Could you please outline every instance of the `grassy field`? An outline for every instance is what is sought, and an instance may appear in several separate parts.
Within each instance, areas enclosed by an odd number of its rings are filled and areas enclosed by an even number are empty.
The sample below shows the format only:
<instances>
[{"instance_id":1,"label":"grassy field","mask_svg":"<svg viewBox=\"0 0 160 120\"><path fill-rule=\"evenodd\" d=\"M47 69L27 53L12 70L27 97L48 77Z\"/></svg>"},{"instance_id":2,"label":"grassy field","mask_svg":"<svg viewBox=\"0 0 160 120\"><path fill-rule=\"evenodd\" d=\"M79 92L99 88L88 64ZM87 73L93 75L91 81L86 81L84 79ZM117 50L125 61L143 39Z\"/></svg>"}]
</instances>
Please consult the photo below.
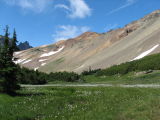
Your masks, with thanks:
<instances>
[{"instance_id":1,"label":"grassy field","mask_svg":"<svg viewBox=\"0 0 160 120\"><path fill-rule=\"evenodd\" d=\"M160 89L156 88L131 88L109 87L45 87L41 88L41 87L34 88L34 87L30 88L28 87L18 91L18 95L14 97L9 96L4 94L0 94L0 120L160 120ZM113 84L160 84L160 71L155 71L149 74L141 73L129 73L125 75L119 76L121 75L105 76L99 76L94 75L84 76L83 78L86 82L75 82L74 84L97 83ZM72 83L60 82L56 81L50 84L73 84Z\"/></svg>"},{"instance_id":2,"label":"grassy field","mask_svg":"<svg viewBox=\"0 0 160 120\"><path fill-rule=\"evenodd\" d=\"M160 89L138 88L121 88L117 87L101 88L75 88L69 87L71 88L65 87L66 88L58 87L48 87L44 88L30 88L26 88L19 92L19 96L13 97L7 96L9 95L0 94L0 119L3 120L160 120Z\"/></svg>"},{"instance_id":3,"label":"grassy field","mask_svg":"<svg viewBox=\"0 0 160 120\"><path fill-rule=\"evenodd\" d=\"M90 83L99 83L114 84L160 84L160 71L155 71L155 72L147 74L141 73L143 74L137 73L138 74L133 73L129 73L125 75L120 75L122 76L118 75L108 76L103 76L89 75L84 77L83 79L85 79L85 82Z\"/></svg>"}]
</instances>

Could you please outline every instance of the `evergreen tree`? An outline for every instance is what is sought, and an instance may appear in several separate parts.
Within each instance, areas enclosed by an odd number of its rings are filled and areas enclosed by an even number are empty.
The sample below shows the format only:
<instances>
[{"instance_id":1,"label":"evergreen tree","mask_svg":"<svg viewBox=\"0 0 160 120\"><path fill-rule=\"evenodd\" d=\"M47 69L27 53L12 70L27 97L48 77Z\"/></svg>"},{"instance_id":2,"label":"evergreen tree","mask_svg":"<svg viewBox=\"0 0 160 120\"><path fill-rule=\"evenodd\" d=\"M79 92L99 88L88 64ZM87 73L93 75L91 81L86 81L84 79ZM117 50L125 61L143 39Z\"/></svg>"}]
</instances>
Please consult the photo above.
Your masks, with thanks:
<instances>
[{"instance_id":1,"label":"evergreen tree","mask_svg":"<svg viewBox=\"0 0 160 120\"><path fill-rule=\"evenodd\" d=\"M13 54L14 50L12 46L9 45L9 28L10 27L6 26L4 41L4 45L1 50L0 55L0 68L1 66L0 73L1 73L0 76L1 81L2 91L9 94L14 94L15 92L19 87L17 84L17 81L16 72L18 72L17 66L15 64L12 60L13 58Z\"/></svg>"},{"instance_id":2,"label":"evergreen tree","mask_svg":"<svg viewBox=\"0 0 160 120\"><path fill-rule=\"evenodd\" d=\"M12 41L11 45L12 47L12 52L19 51L19 48L17 46L18 40L17 42L17 37L16 30L14 29Z\"/></svg>"},{"instance_id":3,"label":"evergreen tree","mask_svg":"<svg viewBox=\"0 0 160 120\"><path fill-rule=\"evenodd\" d=\"M3 78L1 77L3 77L2 73L2 69L0 69L0 92L3 91L3 85L2 87L3 82ZM0 44L0 68L3 68L3 64L2 55L2 46Z\"/></svg>"},{"instance_id":4,"label":"evergreen tree","mask_svg":"<svg viewBox=\"0 0 160 120\"><path fill-rule=\"evenodd\" d=\"M5 32L5 36L4 39L5 37L4 44L4 48L7 48L5 49L9 48L9 26L6 26Z\"/></svg>"}]
</instances>

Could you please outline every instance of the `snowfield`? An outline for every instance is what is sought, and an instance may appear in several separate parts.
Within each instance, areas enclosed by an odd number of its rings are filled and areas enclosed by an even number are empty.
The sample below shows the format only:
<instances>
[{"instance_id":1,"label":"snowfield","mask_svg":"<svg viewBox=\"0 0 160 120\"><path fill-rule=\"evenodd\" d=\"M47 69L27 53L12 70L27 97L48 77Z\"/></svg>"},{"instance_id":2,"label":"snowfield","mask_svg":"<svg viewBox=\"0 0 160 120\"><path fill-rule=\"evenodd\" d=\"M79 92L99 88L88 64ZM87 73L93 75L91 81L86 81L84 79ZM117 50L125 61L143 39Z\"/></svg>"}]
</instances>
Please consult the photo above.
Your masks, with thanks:
<instances>
[{"instance_id":1,"label":"snowfield","mask_svg":"<svg viewBox=\"0 0 160 120\"><path fill-rule=\"evenodd\" d=\"M16 64L17 64L21 63L27 59L19 59L16 61L12 61Z\"/></svg>"},{"instance_id":2,"label":"snowfield","mask_svg":"<svg viewBox=\"0 0 160 120\"><path fill-rule=\"evenodd\" d=\"M22 51L18 52L14 52L15 55L18 55L22 53Z\"/></svg>"},{"instance_id":3,"label":"snowfield","mask_svg":"<svg viewBox=\"0 0 160 120\"><path fill-rule=\"evenodd\" d=\"M32 61L32 59L30 59L25 61L21 64L25 64L28 63Z\"/></svg>"},{"instance_id":4,"label":"snowfield","mask_svg":"<svg viewBox=\"0 0 160 120\"><path fill-rule=\"evenodd\" d=\"M51 56L60 52L64 49L64 46L63 46L56 51L50 51L52 52L42 54L40 57L46 57Z\"/></svg>"},{"instance_id":5,"label":"snowfield","mask_svg":"<svg viewBox=\"0 0 160 120\"><path fill-rule=\"evenodd\" d=\"M41 66L47 65L46 64L46 63L42 63Z\"/></svg>"},{"instance_id":6,"label":"snowfield","mask_svg":"<svg viewBox=\"0 0 160 120\"><path fill-rule=\"evenodd\" d=\"M47 59L40 59L39 62L43 62L48 60Z\"/></svg>"},{"instance_id":7,"label":"snowfield","mask_svg":"<svg viewBox=\"0 0 160 120\"><path fill-rule=\"evenodd\" d=\"M141 59L142 58L146 56L152 52L158 47L159 47L159 44L156 45L150 49L144 52L132 60L132 61Z\"/></svg>"}]
</instances>

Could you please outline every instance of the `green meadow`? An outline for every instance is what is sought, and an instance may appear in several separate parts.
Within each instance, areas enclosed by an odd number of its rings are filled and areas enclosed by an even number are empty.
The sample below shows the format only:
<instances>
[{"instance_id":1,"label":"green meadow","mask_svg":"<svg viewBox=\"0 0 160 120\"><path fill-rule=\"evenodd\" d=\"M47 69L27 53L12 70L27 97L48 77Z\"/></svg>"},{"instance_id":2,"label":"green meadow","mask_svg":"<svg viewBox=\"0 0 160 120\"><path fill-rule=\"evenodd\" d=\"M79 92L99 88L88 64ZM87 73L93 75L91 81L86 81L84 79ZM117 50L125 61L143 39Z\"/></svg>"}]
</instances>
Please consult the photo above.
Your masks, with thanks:
<instances>
[{"instance_id":1,"label":"green meadow","mask_svg":"<svg viewBox=\"0 0 160 120\"><path fill-rule=\"evenodd\" d=\"M84 79L86 83L97 83L112 84L160 84L160 71L154 71L150 73L145 74L147 73L139 72L135 73L133 72L123 75L117 75L107 76L103 75L105 76L90 75L84 76L83 79Z\"/></svg>"},{"instance_id":2,"label":"green meadow","mask_svg":"<svg viewBox=\"0 0 160 120\"><path fill-rule=\"evenodd\" d=\"M4 94L0 94L0 119L3 120L160 120L160 89L150 88L133 88L105 87L63 87L46 87L38 88L24 88L20 91L18 91L18 95L13 97Z\"/></svg>"}]
</instances>

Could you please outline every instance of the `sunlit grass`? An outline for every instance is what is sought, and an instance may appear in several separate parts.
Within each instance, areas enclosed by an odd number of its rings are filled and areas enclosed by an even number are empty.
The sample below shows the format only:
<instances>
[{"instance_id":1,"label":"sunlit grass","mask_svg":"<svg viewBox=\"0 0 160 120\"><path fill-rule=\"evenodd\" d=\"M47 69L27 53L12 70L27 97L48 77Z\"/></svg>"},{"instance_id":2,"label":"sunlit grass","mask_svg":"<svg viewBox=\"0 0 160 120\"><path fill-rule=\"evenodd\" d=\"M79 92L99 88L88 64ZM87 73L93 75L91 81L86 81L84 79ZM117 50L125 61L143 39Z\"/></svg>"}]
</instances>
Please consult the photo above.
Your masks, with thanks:
<instances>
[{"instance_id":1,"label":"sunlit grass","mask_svg":"<svg viewBox=\"0 0 160 120\"><path fill-rule=\"evenodd\" d=\"M114 84L160 84L160 73L159 71L155 71L155 72L147 74L138 74L138 72L136 76L136 73L129 73L125 75L119 75L107 76L103 76L89 75L84 77L85 82L90 83L99 83Z\"/></svg>"},{"instance_id":2,"label":"sunlit grass","mask_svg":"<svg viewBox=\"0 0 160 120\"><path fill-rule=\"evenodd\" d=\"M13 97L1 94L0 97L0 118L3 120L85 120L83 119L90 120L148 120L156 120L160 119L160 89L134 88L117 88L119 87L111 88L113 87L107 88L66 88L68 87L62 88L58 88L46 87L48 88L24 89L20 92L19 96Z\"/></svg>"}]
</instances>

